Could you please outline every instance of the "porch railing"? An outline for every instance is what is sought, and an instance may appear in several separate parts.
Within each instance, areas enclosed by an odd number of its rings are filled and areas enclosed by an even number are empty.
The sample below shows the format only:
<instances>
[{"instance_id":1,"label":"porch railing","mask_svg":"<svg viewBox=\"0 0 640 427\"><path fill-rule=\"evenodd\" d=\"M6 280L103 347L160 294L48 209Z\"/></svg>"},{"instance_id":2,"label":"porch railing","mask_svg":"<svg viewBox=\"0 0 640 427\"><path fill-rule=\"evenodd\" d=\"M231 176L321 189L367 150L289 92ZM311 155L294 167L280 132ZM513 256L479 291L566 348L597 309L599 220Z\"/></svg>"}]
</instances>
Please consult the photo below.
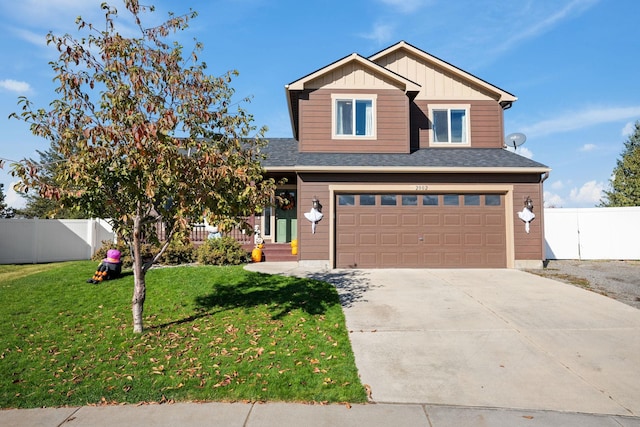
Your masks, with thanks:
<instances>
[{"instance_id":1,"label":"porch railing","mask_svg":"<svg viewBox=\"0 0 640 427\"><path fill-rule=\"evenodd\" d=\"M195 244L199 244L207 240L209 236L209 231L207 231L204 223L193 223L191 226L190 241ZM221 233L225 236L230 236L243 245L248 245L253 244L253 236L236 227L234 229ZM163 241L166 237L166 225L161 221L156 222L156 232L159 239ZM247 219L249 223L253 228L256 222L256 216L252 216Z\"/></svg>"}]
</instances>

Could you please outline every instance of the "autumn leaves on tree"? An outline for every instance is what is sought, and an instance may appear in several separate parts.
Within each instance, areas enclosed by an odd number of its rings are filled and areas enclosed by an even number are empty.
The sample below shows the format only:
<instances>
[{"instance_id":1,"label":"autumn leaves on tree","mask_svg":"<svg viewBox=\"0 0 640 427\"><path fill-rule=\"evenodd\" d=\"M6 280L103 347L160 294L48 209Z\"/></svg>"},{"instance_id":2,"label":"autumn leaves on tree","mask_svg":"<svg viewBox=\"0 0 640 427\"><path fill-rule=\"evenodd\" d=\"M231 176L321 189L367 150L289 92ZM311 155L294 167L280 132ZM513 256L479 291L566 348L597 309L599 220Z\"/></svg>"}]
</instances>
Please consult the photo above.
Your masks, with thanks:
<instances>
[{"instance_id":1,"label":"autumn leaves on tree","mask_svg":"<svg viewBox=\"0 0 640 427\"><path fill-rule=\"evenodd\" d=\"M76 22L82 37L47 35L47 42L58 50L59 58L51 64L57 84L56 97L47 109L37 108L26 98L20 98L21 111L13 116L30 124L31 132L50 141L51 149L61 160L57 166L55 179L46 178L44 164L27 159L12 165L14 174L21 179L21 191L34 190L48 198L60 199L65 206L75 206L97 217L110 218L115 230L130 246L134 260L135 285L133 299L134 332L143 332L142 314L146 294L145 273L171 240L188 230L190 222L211 211L210 221L229 226L242 226L243 219L270 202L274 194L275 182L263 178L260 149L264 146L264 129L253 126L253 117L241 107L248 99L236 101L230 83L237 72L231 71L219 77L206 74L207 66L197 59L203 45L196 43L190 55L184 55L183 46L170 41L173 34L186 29L197 12L178 16L171 14L163 24L149 28L143 26L141 15L153 12L153 8L139 5L138 0L125 0L125 6L137 25L138 37L124 37L117 29L118 10L104 3L105 25L96 26L79 17ZM141 239L154 237L154 226L160 218L166 225L166 241L153 260L141 260Z\"/></svg>"}]
</instances>

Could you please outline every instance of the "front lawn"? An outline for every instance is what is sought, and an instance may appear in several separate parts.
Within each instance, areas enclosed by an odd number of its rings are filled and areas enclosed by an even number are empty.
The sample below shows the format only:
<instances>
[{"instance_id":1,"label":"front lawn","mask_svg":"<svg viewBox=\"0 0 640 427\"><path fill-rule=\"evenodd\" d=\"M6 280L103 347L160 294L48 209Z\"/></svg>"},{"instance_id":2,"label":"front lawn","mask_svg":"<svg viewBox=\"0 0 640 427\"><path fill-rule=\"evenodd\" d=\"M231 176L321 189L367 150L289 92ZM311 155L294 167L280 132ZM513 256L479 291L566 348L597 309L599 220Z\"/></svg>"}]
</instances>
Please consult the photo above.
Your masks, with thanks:
<instances>
[{"instance_id":1,"label":"front lawn","mask_svg":"<svg viewBox=\"0 0 640 427\"><path fill-rule=\"evenodd\" d=\"M86 284L96 268L96 262L84 261L34 266L0 266L0 408L19 408L150 402L195 401L290 401L313 402L365 402L366 395L358 377L337 292L327 283L306 279L266 275L247 271L241 267L190 266L154 269L147 274L147 299L145 305L145 333L137 335L132 332L131 300L133 289L133 275L125 273L123 278L98 285Z\"/></svg>"}]
</instances>

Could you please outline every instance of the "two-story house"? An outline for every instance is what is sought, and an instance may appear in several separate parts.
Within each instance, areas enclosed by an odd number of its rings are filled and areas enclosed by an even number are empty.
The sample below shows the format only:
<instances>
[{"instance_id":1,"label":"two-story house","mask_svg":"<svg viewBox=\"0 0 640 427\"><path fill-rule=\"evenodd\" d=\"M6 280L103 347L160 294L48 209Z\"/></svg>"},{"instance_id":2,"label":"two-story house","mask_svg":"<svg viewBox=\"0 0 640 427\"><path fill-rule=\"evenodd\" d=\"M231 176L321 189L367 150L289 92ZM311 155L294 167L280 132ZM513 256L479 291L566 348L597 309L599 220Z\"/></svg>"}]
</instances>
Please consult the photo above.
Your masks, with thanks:
<instances>
[{"instance_id":1,"label":"two-story house","mask_svg":"<svg viewBox=\"0 0 640 427\"><path fill-rule=\"evenodd\" d=\"M285 86L294 139L270 139L265 166L269 175L288 178L280 193L291 202L267 209L258 220L266 242L283 243L298 240L297 260L302 263L319 263L334 268L458 268L510 268L541 267L544 256L543 215L543 181L550 171L548 167L504 149L504 129L503 114L517 99L514 95L421 50L405 42L400 42L367 58L354 53ZM304 214L311 211L314 199L320 204L323 217L314 227ZM519 216L528 198L536 216L527 228Z\"/></svg>"}]
</instances>

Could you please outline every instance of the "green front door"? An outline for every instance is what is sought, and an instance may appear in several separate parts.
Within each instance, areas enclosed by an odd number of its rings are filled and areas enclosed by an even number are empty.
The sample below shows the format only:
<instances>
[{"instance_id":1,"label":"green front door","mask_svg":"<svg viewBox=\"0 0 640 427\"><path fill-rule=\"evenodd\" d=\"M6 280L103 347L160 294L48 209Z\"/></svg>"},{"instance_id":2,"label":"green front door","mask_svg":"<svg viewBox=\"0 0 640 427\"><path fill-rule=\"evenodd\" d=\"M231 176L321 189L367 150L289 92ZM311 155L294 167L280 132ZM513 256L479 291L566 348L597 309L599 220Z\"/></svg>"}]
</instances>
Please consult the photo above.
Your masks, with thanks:
<instances>
[{"instance_id":1,"label":"green front door","mask_svg":"<svg viewBox=\"0 0 640 427\"><path fill-rule=\"evenodd\" d=\"M295 190L282 190L284 191L277 193L281 195L284 194L290 203L280 206L279 204L276 208L276 243L288 243L297 238L297 195Z\"/></svg>"}]
</instances>

